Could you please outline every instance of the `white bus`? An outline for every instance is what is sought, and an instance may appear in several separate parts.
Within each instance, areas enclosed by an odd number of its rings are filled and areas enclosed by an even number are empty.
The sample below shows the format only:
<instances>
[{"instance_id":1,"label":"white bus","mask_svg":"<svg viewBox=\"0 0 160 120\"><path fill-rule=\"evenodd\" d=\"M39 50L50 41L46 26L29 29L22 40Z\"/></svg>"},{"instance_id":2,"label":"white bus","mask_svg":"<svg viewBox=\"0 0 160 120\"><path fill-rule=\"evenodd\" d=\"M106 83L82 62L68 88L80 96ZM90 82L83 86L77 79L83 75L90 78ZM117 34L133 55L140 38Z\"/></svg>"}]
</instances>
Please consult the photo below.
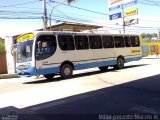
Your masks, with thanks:
<instances>
[{"instance_id":1,"label":"white bus","mask_svg":"<svg viewBox=\"0 0 160 120\"><path fill-rule=\"evenodd\" d=\"M39 31L34 32L22 35L17 38L17 54L16 71L18 76L32 76L43 75L45 78L50 79L55 75L59 74L63 78L69 78L73 75L73 70L78 70L97 67L102 71L106 71L110 65L117 69L121 69L124 67L124 63L136 60L140 60L142 55L141 50L139 37L138 35L116 34L101 34L85 33L65 32Z\"/></svg>"}]
</instances>

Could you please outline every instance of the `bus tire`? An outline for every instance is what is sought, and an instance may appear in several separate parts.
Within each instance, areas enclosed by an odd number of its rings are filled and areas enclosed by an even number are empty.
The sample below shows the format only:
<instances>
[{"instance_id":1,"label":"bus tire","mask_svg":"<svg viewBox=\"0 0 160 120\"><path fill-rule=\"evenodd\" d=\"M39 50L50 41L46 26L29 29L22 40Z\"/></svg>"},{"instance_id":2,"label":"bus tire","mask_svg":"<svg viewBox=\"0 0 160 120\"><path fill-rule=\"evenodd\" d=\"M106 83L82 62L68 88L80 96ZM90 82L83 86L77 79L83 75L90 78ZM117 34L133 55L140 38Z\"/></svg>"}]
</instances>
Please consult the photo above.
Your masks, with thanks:
<instances>
[{"instance_id":1,"label":"bus tire","mask_svg":"<svg viewBox=\"0 0 160 120\"><path fill-rule=\"evenodd\" d=\"M56 75L54 74L45 74L47 75L42 75L47 79L51 79Z\"/></svg>"},{"instance_id":2,"label":"bus tire","mask_svg":"<svg viewBox=\"0 0 160 120\"><path fill-rule=\"evenodd\" d=\"M65 64L63 65L62 66L60 72L60 76L64 79L70 78L71 77L73 73L73 69L71 65L69 64Z\"/></svg>"},{"instance_id":3,"label":"bus tire","mask_svg":"<svg viewBox=\"0 0 160 120\"><path fill-rule=\"evenodd\" d=\"M108 66L102 66L104 67L99 67L100 71L103 71L101 72L106 71L108 70Z\"/></svg>"},{"instance_id":4,"label":"bus tire","mask_svg":"<svg viewBox=\"0 0 160 120\"><path fill-rule=\"evenodd\" d=\"M120 57L117 59L117 64L113 67L116 69L123 69L124 67L124 62L125 64L124 58Z\"/></svg>"}]
</instances>

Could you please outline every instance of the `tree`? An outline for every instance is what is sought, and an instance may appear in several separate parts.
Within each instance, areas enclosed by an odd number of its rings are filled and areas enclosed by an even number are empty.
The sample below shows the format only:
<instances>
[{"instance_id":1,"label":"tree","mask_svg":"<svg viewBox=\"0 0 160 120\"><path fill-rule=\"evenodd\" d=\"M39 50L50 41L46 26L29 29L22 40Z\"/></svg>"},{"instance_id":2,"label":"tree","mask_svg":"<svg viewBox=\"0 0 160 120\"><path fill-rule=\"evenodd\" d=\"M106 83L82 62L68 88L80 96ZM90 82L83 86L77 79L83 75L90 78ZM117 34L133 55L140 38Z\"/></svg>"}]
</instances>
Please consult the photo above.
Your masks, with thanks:
<instances>
[{"instance_id":1,"label":"tree","mask_svg":"<svg viewBox=\"0 0 160 120\"><path fill-rule=\"evenodd\" d=\"M3 39L1 37L0 39L0 54L5 53L6 52L5 48L5 44Z\"/></svg>"},{"instance_id":2,"label":"tree","mask_svg":"<svg viewBox=\"0 0 160 120\"><path fill-rule=\"evenodd\" d=\"M145 35L147 34L143 33L141 34L142 38L145 38L147 36Z\"/></svg>"},{"instance_id":3,"label":"tree","mask_svg":"<svg viewBox=\"0 0 160 120\"><path fill-rule=\"evenodd\" d=\"M153 33L153 36L151 37L158 37L158 34L157 33Z\"/></svg>"},{"instance_id":4,"label":"tree","mask_svg":"<svg viewBox=\"0 0 160 120\"><path fill-rule=\"evenodd\" d=\"M158 37L157 33L149 33L151 34L147 33L142 33L141 35L143 39L143 41L147 42L151 42L152 37L153 38L157 38Z\"/></svg>"}]
</instances>

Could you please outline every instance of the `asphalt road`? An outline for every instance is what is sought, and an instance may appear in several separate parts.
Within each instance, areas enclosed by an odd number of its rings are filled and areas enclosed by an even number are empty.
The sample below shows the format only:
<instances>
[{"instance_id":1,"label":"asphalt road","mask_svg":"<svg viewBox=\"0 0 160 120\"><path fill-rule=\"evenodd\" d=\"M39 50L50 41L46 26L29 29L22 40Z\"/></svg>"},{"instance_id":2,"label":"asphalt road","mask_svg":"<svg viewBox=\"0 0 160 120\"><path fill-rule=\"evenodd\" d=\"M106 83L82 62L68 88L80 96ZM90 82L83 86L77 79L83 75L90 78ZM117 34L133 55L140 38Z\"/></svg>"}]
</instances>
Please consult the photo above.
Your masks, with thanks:
<instances>
[{"instance_id":1,"label":"asphalt road","mask_svg":"<svg viewBox=\"0 0 160 120\"><path fill-rule=\"evenodd\" d=\"M9 115L14 112L18 118L23 119L44 119L57 120L61 119L72 120L83 119L92 120L96 119L97 120L125 119L149 119L156 120L160 119L160 69L160 60L154 56L146 57L139 61L127 63L125 68L121 70L116 70L110 69L106 72L100 72L97 68L93 69L84 70L75 72L73 78L65 80L63 80L58 76L51 80L47 80L43 78L38 79L32 78L24 78L4 80L0 80L0 113L6 113ZM22 113L28 117L21 116Z\"/></svg>"}]
</instances>

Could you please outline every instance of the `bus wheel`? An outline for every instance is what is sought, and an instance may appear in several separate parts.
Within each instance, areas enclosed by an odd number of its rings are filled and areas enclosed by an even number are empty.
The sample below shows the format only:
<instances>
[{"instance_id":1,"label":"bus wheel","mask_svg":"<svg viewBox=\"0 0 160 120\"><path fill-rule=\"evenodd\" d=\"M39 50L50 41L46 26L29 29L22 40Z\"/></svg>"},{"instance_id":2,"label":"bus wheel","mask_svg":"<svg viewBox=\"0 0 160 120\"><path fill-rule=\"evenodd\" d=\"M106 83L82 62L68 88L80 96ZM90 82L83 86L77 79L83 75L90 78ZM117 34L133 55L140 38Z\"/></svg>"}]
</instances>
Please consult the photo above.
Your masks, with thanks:
<instances>
[{"instance_id":1,"label":"bus wheel","mask_svg":"<svg viewBox=\"0 0 160 120\"><path fill-rule=\"evenodd\" d=\"M102 66L104 67L99 67L100 71L107 71L108 70L108 66Z\"/></svg>"},{"instance_id":2,"label":"bus wheel","mask_svg":"<svg viewBox=\"0 0 160 120\"><path fill-rule=\"evenodd\" d=\"M124 59L121 57L120 56L117 60L117 65L114 66L115 69L123 69L124 67Z\"/></svg>"},{"instance_id":3,"label":"bus wheel","mask_svg":"<svg viewBox=\"0 0 160 120\"><path fill-rule=\"evenodd\" d=\"M60 72L60 76L65 79L70 78L71 77L73 73L73 69L71 65L69 64L64 64L61 68Z\"/></svg>"},{"instance_id":4,"label":"bus wheel","mask_svg":"<svg viewBox=\"0 0 160 120\"><path fill-rule=\"evenodd\" d=\"M54 74L45 74L47 75L42 75L47 79L51 79L56 75Z\"/></svg>"}]
</instances>

